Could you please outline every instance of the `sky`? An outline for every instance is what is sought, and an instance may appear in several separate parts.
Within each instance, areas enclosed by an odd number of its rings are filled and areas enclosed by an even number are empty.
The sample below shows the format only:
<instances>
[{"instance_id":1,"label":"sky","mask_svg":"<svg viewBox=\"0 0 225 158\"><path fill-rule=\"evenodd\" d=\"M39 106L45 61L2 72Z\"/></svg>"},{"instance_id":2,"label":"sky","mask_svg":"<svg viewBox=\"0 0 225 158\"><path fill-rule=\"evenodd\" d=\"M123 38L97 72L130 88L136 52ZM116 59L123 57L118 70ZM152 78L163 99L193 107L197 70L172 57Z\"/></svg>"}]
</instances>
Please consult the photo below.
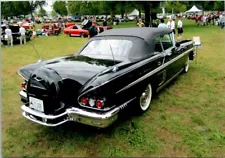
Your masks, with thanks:
<instances>
[{"instance_id":1,"label":"sky","mask_svg":"<svg viewBox=\"0 0 225 158\"><path fill-rule=\"evenodd\" d=\"M55 0L46 0L46 1L48 5L47 5L43 7L47 12L51 12L52 10L52 5Z\"/></svg>"}]
</instances>

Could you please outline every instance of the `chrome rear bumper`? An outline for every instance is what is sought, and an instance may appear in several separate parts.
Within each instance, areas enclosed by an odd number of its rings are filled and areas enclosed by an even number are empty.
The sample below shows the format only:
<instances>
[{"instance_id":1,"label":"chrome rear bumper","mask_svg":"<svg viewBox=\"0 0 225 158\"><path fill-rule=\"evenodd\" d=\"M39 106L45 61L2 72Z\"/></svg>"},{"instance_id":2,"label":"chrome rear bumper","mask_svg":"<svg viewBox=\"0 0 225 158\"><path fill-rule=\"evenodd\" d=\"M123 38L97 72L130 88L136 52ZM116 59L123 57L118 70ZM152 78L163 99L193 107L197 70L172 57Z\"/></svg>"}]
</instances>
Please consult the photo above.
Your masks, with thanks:
<instances>
[{"instance_id":1,"label":"chrome rear bumper","mask_svg":"<svg viewBox=\"0 0 225 158\"><path fill-rule=\"evenodd\" d=\"M119 111L120 111L125 108L128 104L130 102L136 98L134 98L115 108L110 111L103 113L97 113L93 111L92 112L82 109L73 107L71 108L67 108L65 112L58 115L47 115L43 113L34 110L24 105L21 106L22 111L22 115L27 119L34 122L45 126L49 126L52 127L57 126L69 121L73 121L92 126L96 127L103 128L110 126L111 124L117 120Z\"/></svg>"}]
</instances>

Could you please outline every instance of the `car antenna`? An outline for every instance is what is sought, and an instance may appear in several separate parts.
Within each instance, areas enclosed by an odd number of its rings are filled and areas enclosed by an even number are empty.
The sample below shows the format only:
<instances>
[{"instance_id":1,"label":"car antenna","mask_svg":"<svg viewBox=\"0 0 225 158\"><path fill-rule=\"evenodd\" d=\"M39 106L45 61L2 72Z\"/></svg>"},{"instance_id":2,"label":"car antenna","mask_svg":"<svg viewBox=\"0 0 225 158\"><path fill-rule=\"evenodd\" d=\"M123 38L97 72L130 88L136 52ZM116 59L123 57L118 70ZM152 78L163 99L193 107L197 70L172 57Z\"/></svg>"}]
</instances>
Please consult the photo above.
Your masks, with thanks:
<instances>
[{"instance_id":1,"label":"car antenna","mask_svg":"<svg viewBox=\"0 0 225 158\"><path fill-rule=\"evenodd\" d=\"M30 43L32 46L36 53L39 58L38 63L42 62L42 58L41 57L36 49L33 44L31 44L31 41Z\"/></svg>"},{"instance_id":2,"label":"car antenna","mask_svg":"<svg viewBox=\"0 0 225 158\"><path fill-rule=\"evenodd\" d=\"M112 48L110 43L107 42L107 40L105 41L109 44L111 53L112 53L113 60L114 62L114 66L112 71L115 72L116 72L118 68L115 66L116 64L113 52Z\"/></svg>"}]
</instances>

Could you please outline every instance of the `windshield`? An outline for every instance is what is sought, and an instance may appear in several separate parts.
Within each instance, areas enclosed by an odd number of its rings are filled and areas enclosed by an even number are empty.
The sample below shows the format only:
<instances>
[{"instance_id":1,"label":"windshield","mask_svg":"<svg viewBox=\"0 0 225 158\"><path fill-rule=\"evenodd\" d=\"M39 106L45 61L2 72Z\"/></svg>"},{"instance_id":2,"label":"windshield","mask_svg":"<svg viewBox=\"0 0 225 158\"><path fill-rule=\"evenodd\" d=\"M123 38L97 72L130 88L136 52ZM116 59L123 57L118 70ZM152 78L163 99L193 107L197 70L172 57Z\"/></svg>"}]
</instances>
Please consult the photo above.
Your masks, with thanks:
<instances>
[{"instance_id":1,"label":"windshield","mask_svg":"<svg viewBox=\"0 0 225 158\"><path fill-rule=\"evenodd\" d=\"M113 55L114 57L114 59L120 61L125 60L127 59L133 44L133 42L128 40L112 39L103 39L99 40L96 40L92 41L81 51L79 55L87 56L93 58L102 59L106 59L113 60Z\"/></svg>"}]
</instances>

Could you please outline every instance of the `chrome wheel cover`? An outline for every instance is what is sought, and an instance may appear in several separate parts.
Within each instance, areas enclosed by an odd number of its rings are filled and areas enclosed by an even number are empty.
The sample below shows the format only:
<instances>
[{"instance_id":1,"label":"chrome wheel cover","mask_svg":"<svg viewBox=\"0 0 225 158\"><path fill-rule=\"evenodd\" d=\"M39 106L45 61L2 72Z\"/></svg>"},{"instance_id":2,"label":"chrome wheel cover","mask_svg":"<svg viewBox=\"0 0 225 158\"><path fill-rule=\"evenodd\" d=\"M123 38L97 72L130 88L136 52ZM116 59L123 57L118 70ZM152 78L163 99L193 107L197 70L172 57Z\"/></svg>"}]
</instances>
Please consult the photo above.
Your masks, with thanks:
<instances>
[{"instance_id":1,"label":"chrome wheel cover","mask_svg":"<svg viewBox=\"0 0 225 158\"><path fill-rule=\"evenodd\" d=\"M140 106L140 107L142 111L146 111L150 105L152 96L152 88L150 84L146 87L146 88L142 94L140 98L140 104L139 102Z\"/></svg>"}]
</instances>

